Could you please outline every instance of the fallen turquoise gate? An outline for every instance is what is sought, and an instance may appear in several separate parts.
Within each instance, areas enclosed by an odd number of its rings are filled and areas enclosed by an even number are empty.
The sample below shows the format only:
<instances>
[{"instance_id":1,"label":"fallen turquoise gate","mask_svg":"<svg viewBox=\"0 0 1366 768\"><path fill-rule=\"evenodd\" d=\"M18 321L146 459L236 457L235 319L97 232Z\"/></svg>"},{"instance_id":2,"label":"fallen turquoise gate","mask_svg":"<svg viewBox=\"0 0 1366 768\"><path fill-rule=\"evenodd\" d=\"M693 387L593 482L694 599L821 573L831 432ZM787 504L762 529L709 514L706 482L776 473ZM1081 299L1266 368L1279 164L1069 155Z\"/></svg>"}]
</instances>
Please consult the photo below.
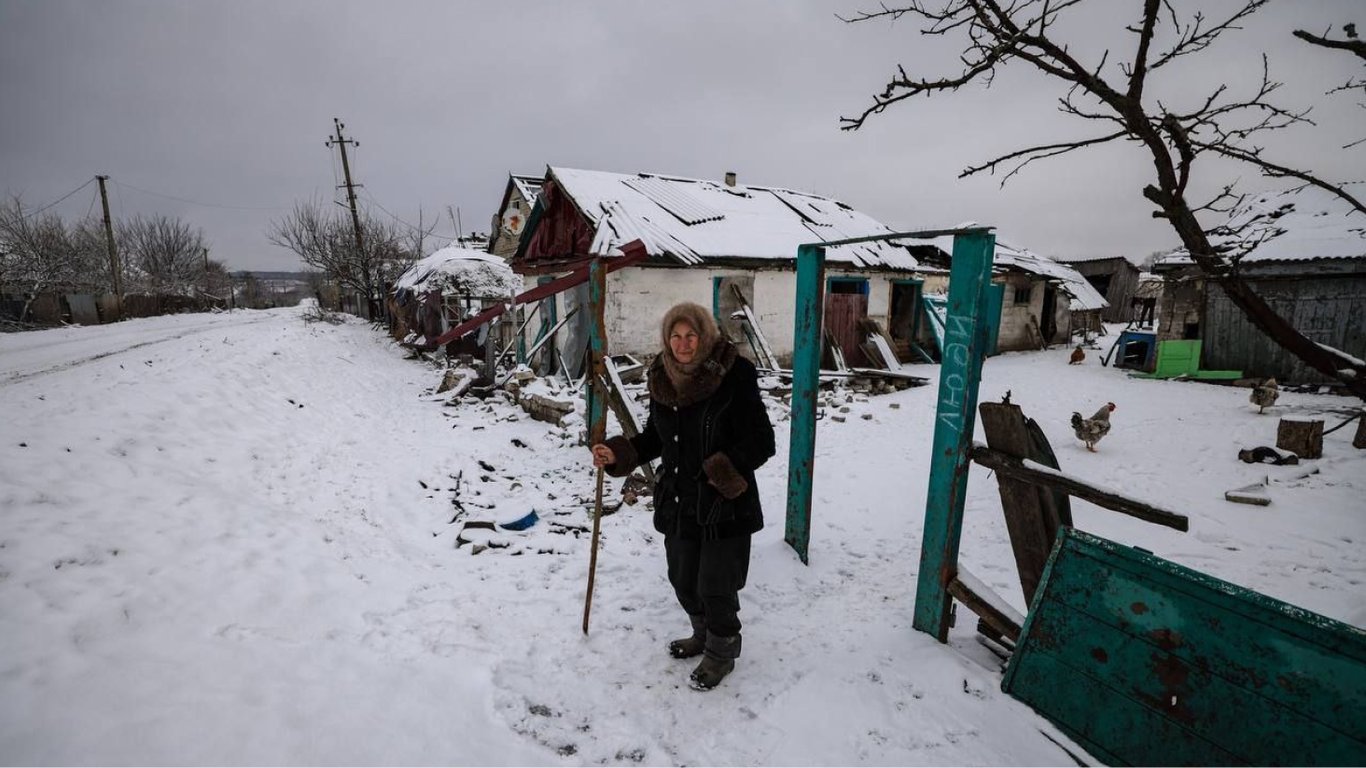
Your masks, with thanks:
<instances>
[{"instance_id":1,"label":"fallen turquoise gate","mask_svg":"<svg viewBox=\"0 0 1366 768\"><path fill-rule=\"evenodd\" d=\"M1366 765L1366 632L1126 546L1067 527L1060 531L1003 682L1003 689L1044 715L1095 757L1113 765Z\"/></svg>"}]
</instances>

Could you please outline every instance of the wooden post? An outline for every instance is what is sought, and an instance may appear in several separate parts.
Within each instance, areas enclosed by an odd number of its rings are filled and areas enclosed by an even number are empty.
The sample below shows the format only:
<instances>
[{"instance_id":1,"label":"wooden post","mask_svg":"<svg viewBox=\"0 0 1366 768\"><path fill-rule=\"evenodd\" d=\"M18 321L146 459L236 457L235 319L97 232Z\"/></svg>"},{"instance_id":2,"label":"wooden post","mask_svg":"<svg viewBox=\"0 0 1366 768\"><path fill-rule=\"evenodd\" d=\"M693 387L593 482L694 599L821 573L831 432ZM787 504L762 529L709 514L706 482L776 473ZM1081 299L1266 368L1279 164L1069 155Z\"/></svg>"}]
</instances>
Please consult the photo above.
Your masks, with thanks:
<instances>
[{"instance_id":1,"label":"wooden post","mask_svg":"<svg viewBox=\"0 0 1366 768\"><path fill-rule=\"evenodd\" d=\"M1293 452L1301 459L1316 459L1322 457L1323 433L1324 422L1320 420L1301 420L1282 418L1278 424L1276 448Z\"/></svg>"},{"instance_id":2,"label":"wooden post","mask_svg":"<svg viewBox=\"0 0 1366 768\"><path fill-rule=\"evenodd\" d=\"M606 335L604 325L605 269L601 259L595 259L590 263L589 280L590 334L588 384L586 390L589 400L588 445L594 445L605 441L607 396L605 378ZM594 506L589 568L582 624L583 634L588 633L595 576L601 517L604 474L602 467L596 470Z\"/></svg>"},{"instance_id":3,"label":"wooden post","mask_svg":"<svg viewBox=\"0 0 1366 768\"><path fill-rule=\"evenodd\" d=\"M808 563L816 422L816 404L819 385L821 338L824 294L825 248L814 245L803 245L798 248L794 334L793 387L791 397L791 421L788 492L786 514L785 541L791 545L803 563Z\"/></svg>"},{"instance_id":4,"label":"wooden post","mask_svg":"<svg viewBox=\"0 0 1366 768\"><path fill-rule=\"evenodd\" d=\"M1353 447L1360 449L1366 449L1366 414L1358 414L1357 430L1352 443Z\"/></svg>"},{"instance_id":5,"label":"wooden post","mask_svg":"<svg viewBox=\"0 0 1366 768\"><path fill-rule=\"evenodd\" d=\"M604 315L606 271L602 259L595 259L590 263L588 284L589 288L589 368L590 386L585 388L589 432L587 436L590 446L605 439L607 397L601 384L605 373L603 361L607 351L607 344Z\"/></svg>"},{"instance_id":6,"label":"wooden post","mask_svg":"<svg viewBox=\"0 0 1366 768\"><path fill-rule=\"evenodd\" d=\"M986 301L995 244L994 235L987 229L956 232L954 240L933 447L914 612L913 626L946 643L950 624L951 598L948 587L957 574L957 563L980 376L988 337Z\"/></svg>"}]
</instances>

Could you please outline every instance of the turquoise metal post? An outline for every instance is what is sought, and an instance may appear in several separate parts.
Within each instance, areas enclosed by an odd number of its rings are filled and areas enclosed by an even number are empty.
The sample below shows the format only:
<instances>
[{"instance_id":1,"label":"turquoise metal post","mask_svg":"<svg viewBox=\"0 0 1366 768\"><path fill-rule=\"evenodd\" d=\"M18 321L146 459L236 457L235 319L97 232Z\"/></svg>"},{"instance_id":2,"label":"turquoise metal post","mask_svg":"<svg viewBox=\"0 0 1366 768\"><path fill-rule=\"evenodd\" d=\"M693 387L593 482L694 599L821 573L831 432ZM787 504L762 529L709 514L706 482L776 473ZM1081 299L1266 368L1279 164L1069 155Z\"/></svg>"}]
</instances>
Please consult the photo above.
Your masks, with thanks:
<instances>
[{"instance_id":1,"label":"turquoise metal post","mask_svg":"<svg viewBox=\"0 0 1366 768\"><path fill-rule=\"evenodd\" d=\"M816 421L815 414L820 369L825 263L825 248L814 245L803 245L798 248L794 334L793 387L791 399L791 429L785 539L795 550L804 564L808 562Z\"/></svg>"},{"instance_id":2,"label":"turquoise metal post","mask_svg":"<svg viewBox=\"0 0 1366 768\"><path fill-rule=\"evenodd\" d=\"M946 587L956 575L958 555L981 369L989 337L986 302L996 238L987 229L957 233L954 238L945 333L922 543L914 613L913 627L947 642L951 600Z\"/></svg>"},{"instance_id":3,"label":"turquoise metal post","mask_svg":"<svg viewBox=\"0 0 1366 768\"><path fill-rule=\"evenodd\" d=\"M606 412L605 394L601 390L602 361L607 349L607 343L604 317L606 269L602 259L595 259L590 263L588 284L589 290L589 343L588 384L585 388L586 394L590 444L603 440L605 436Z\"/></svg>"}]
</instances>

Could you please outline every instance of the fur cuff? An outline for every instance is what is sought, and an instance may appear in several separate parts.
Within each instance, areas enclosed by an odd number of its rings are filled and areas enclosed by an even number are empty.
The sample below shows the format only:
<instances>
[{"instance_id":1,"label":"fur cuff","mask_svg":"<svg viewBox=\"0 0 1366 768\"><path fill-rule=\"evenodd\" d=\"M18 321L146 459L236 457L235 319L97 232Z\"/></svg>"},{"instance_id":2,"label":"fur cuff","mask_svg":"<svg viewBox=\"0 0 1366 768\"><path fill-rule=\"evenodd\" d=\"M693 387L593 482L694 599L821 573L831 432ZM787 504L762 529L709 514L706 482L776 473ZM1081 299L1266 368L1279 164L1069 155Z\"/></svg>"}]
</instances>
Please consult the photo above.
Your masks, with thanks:
<instances>
[{"instance_id":1,"label":"fur cuff","mask_svg":"<svg viewBox=\"0 0 1366 768\"><path fill-rule=\"evenodd\" d=\"M745 493L748 488L748 484L746 480L734 466L726 454L718 452L704 460L703 469L709 481L725 499L734 499Z\"/></svg>"},{"instance_id":2,"label":"fur cuff","mask_svg":"<svg viewBox=\"0 0 1366 768\"><path fill-rule=\"evenodd\" d=\"M615 477L626 477L639 464L637 452L631 442L623 436L615 436L605 441L605 445L612 450L615 457L615 462L603 468L608 475Z\"/></svg>"}]
</instances>

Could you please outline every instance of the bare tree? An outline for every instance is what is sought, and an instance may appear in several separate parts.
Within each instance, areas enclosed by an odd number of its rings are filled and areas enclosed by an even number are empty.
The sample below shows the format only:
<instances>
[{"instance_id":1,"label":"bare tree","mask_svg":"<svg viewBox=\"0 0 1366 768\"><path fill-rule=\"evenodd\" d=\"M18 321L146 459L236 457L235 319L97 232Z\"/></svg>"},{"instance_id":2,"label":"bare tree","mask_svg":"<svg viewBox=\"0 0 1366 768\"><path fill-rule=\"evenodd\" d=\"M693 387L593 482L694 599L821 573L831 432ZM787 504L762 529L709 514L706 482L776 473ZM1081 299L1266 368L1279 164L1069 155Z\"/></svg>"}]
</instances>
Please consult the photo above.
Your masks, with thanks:
<instances>
[{"instance_id":1,"label":"bare tree","mask_svg":"<svg viewBox=\"0 0 1366 768\"><path fill-rule=\"evenodd\" d=\"M295 253L309 267L320 270L340 285L366 297L370 308L371 320L375 317L382 295L383 286L393 263L408 258L395 223L375 217L367 211L360 213L362 241L358 249L350 217L325 213L318 202L298 203L283 219L272 222L267 234L270 241Z\"/></svg>"},{"instance_id":2,"label":"bare tree","mask_svg":"<svg viewBox=\"0 0 1366 768\"><path fill-rule=\"evenodd\" d=\"M91 218L85 218L74 223L68 229L73 261L73 290L82 293L104 293L113 291L113 282L106 238L102 220Z\"/></svg>"},{"instance_id":3,"label":"bare tree","mask_svg":"<svg viewBox=\"0 0 1366 768\"><path fill-rule=\"evenodd\" d=\"M1100 128L1093 136L1029 146L964 169L959 178L1008 168L1002 184L1033 162L1116 141L1140 148L1152 161L1154 177L1141 193L1154 207L1153 216L1167 220L1196 264L1265 335L1324 375L1343 382L1353 394L1366 400L1366 378L1346 359L1310 341L1279 315L1239 276L1239 260L1249 247L1216 246L1197 219L1197 211L1225 210L1236 197L1232 184L1208 202L1190 200L1189 186L1199 158L1227 158L1256 167L1265 176L1293 179L1325 189L1364 213L1366 206L1342 188L1310 173L1270 159L1256 143L1265 133L1309 122L1305 112L1280 107L1270 99L1280 84L1270 79L1265 56L1259 85L1251 92L1235 96L1226 83L1213 89L1184 110L1148 95L1149 77L1157 70L1185 63L1263 7L1268 0L1246 0L1221 20L1211 20L1198 11L1183 18L1170 0L1144 0L1140 17L1124 27L1134 44L1112 63L1109 49L1095 61L1082 61L1057 31L1059 19L1083 0L943 0L933 3L912 1L904 6L862 13L844 21L916 19L923 34L960 39L963 48L958 71L945 77L915 78L900 67L871 105L854 118L841 118L843 130L857 130L871 117L906 99L954 91L970 83L989 85L997 72L1008 64L1022 63L1067 86L1059 111Z\"/></svg>"},{"instance_id":4,"label":"bare tree","mask_svg":"<svg viewBox=\"0 0 1366 768\"><path fill-rule=\"evenodd\" d=\"M57 214L49 212L26 212L20 196L14 196L0 205L0 267L0 289L16 291L27 297L20 319L27 317L31 305L40 293L53 290L71 289L76 282L79 271L79 260L66 226Z\"/></svg>"},{"instance_id":5,"label":"bare tree","mask_svg":"<svg viewBox=\"0 0 1366 768\"><path fill-rule=\"evenodd\" d=\"M224 263L209 258L202 266L202 291L206 297L221 304L230 303L231 299L232 283L230 275Z\"/></svg>"},{"instance_id":6,"label":"bare tree","mask_svg":"<svg viewBox=\"0 0 1366 768\"><path fill-rule=\"evenodd\" d=\"M1331 27L1321 36L1312 34L1304 30L1294 30L1293 35L1314 45L1326 48L1347 51L1366 62L1366 41L1360 40L1354 23L1347 23L1343 25L1343 38L1331 38L1332 31ZM1329 90L1328 94L1343 92L1356 92L1366 97L1366 77L1353 77L1343 84ZM1366 137L1344 145L1344 149L1353 147L1366 141ZM1366 110L1366 102L1358 102L1358 106Z\"/></svg>"},{"instance_id":7,"label":"bare tree","mask_svg":"<svg viewBox=\"0 0 1366 768\"><path fill-rule=\"evenodd\" d=\"M203 263L207 247L202 230L192 228L181 220L161 215L146 217L139 215L119 226L120 250L138 285L145 291L155 294L191 294L203 280Z\"/></svg>"}]
</instances>

